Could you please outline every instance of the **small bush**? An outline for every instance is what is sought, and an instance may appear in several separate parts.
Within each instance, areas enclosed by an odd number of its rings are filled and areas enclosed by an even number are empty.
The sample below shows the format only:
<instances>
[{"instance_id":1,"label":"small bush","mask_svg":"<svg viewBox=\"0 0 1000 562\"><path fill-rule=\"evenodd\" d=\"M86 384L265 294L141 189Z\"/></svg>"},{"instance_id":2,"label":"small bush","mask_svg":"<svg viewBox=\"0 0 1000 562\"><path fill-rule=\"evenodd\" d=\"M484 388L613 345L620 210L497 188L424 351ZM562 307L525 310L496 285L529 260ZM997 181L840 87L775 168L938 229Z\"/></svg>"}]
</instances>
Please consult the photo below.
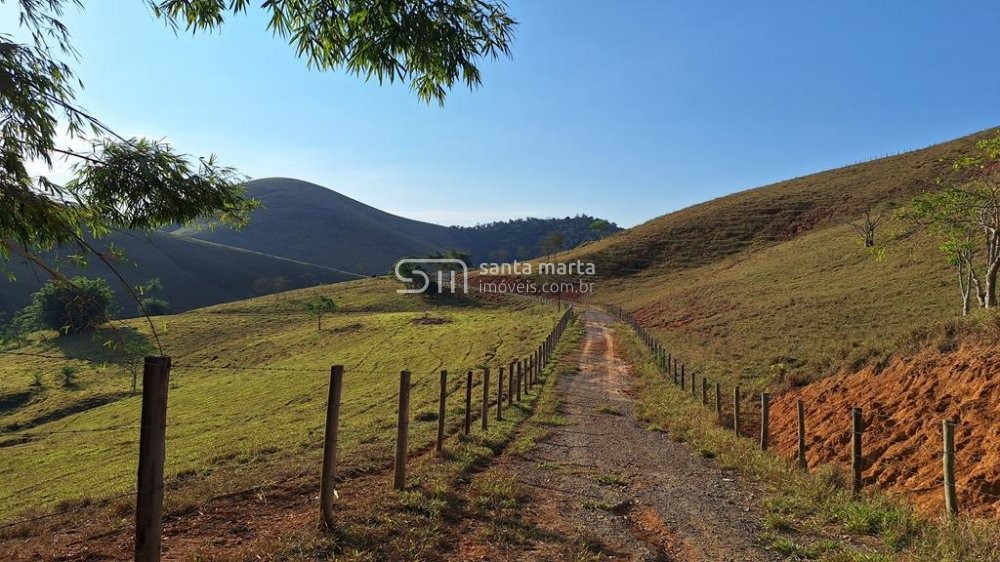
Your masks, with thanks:
<instances>
[{"instance_id":1,"label":"small bush","mask_svg":"<svg viewBox=\"0 0 1000 562\"><path fill-rule=\"evenodd\" d=\"M159 316L167 314L169 311L169 305L166 300L150 297L141 300L141 306L138 313L142 314L144 310L147 316Z\"/></svg>"},{"instance_id":2,"label":"small bush","mask_svg":"<svg viewBox=\"0 0 1000 562\"><path fill-rule=\"evenodd\" d=\"M73 385L75 381L76 372L76 368L71 366L63 366L61 370L61 375L63 379L63 387L69 387Z\"/></svg>"},{"instance_id":3,"label":"small bush","mask_svg":"<svg viewBox=\"0 0 1000 562\"><path fill-rule=\"evenodd\" d=\"M57 330L62 334L87 332L106 322L114 311L115 301L114 294L104 279L76 277L69 280L52 280L45 283L40 290L32 295L32 302L23 312L22 316L26 322L36 328L48 328Z\"/></svg>"}]
</instances>

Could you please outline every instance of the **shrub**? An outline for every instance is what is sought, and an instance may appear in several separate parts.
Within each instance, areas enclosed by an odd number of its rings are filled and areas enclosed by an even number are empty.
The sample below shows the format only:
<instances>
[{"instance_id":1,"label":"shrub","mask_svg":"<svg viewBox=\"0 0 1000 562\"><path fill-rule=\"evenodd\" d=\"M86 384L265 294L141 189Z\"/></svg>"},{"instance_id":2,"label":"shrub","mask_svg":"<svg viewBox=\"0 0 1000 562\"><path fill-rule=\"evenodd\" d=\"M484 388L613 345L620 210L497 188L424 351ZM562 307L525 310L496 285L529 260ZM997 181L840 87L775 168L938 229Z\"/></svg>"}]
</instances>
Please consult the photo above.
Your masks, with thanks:
<instances>
[{"instance_id":1,"label":"shrub","mask_svg":"<svg viewBox=\"0 0 1000 562\"><path fill-rule=\"evenodd\" d=\"M141 300L141 306L138 313L142 314L144 310L147 316L158 316L167 314L169 311L169 304L163 299L149 297Z\"/></svg>"},{"instance_id":2,"label":"shrub","mask_svg":"<svg viewBox=\"0 0 1000 562\"><path fill-rule=\"evenodd\" d=\"M52 280L45 283L40 290L32 295L32 303L24 311L24 318L36 327L56 329L63 334L69 334L90 331L108 320L114 309L114 294L104 279L76 277L69 280Z\"/></svg>"}]
</instances>

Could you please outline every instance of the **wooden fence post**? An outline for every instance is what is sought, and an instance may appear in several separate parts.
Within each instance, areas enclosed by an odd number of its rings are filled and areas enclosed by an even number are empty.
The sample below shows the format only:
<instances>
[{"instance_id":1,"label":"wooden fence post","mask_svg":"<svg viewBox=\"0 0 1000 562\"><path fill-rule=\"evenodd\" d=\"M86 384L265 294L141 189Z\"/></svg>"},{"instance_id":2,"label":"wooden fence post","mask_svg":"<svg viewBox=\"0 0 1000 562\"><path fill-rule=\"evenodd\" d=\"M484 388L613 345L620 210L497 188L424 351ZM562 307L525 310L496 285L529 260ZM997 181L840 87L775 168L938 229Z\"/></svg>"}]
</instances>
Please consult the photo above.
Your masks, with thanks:
<instances>
[{"instance_id":1,"label":"wooden fence post","mask_svg":"<svg viewBox=\"0 0 1000 562\"><path fill-rule=\"evenodd\" d=\"M715 403L717 412L718 422L721 426L722 420L722 415L721 392L721 384L717 381L714 386L715 386Z\"/></svg>"},{"instance_id":2,"label":"wooden fence post","mask_svg":"<svg viewBox=\"0 0 1000 562\"><path fill-rule=\"evenodd\" d=\"M733 425L735 434L738 436L740 435L740 388L738 384L734 388L733 400L734 402L734 418Z\"/></svg>"},{"instance_id":3,"label":"wooden fence post","mask_svg":"<svg viewBox=\"0 0 1000 562\"><path fill-rule=\"evenodd\" d=\"M135 562L159 562L161 551L162 501L164 492L163 473L165 458L165 438L167 401L171 360L168 356L146 356L144 362L142 396L140 420L140 433L135 520Z\"/></svg>"},{"instance_id":4,"label":"wooden fence post","mask_svg":"<svg viewBox=\"0 0 1000 562\"><path fill-rule=\"evenodd\" d=\"M500 366L498 376L497 409L497 422L502 421L502 408L503 402L504 380L504 367Z\"/></svg>"},{"instance_id":5,"label":"wooden fence post","mask_svg":"<svg viewBox=\"0 0 1000 562\"><path fill-rule=\"evenodd\" d=\"M708 394L708 381L707 377L703 377L702 382L702 399L703 405L708 405L708 400L707 396Z\"/></svg>"},{"instance_id":6,"label":"wooden fence post","mask_svg":"<svg viewBox=\"0 0 1000 562\"><path fill-rule=\"evenodd\" d=\"M770 395L767 393L761 393L761 417L760 421L761 425L760 432L760 442L761 450L766 451L768 450L769 440L769 415Z\"/></svg>"},{"instance_id":7,"label":"wooden fence post","mask_svg":"<svg viewBox=\"0 0 1000 562\"><path fill-rule=\"evenodd\" d=\"M514 386L516 381L515 372L515 362L510 362L508 369L508 393L507 397L508 401L508 407L512 407L514 402L515 389Z\"/></svg>"},{"instance_id":8,"label":"wooden fence post","mask_svg":"<svg viewBox=\"0 0 1000 562\"><path fill-rule=\"evenodd\" d=\"M520 361L517 361L516 365L517 365L516 395L516 399L520 404L521 398L521 394L522 372L522 365Z\"/></svg>"},{"instance_id":9,"label":"wooden fence post","mask_svg":"<svg viewBox=\"0 0 1000 562\"><path fill-rule=\"evenodd\" d=\"M467 373L466 382L465 409L464 431L465 435L469 435L471 431L471 419L472 397L473 373L470 369Z\"/></svg>"},{"instance_id":10,"label":"wooden fence post","mask_svg":"<svg viewBox=\"0 0 1000 562\"><path fill-rule=\"evenodd\" d=\"M797 401L798 429L798 464L800 468L804 470L807 468L806 453L806 436L804 404L803 400L799 399Z\"/></svg>"},{"instance_id":11,"label":"wooden fence post","mask_svg":"<svg viewBox=\"0 0 1000 562\"><path fill-rule=\"evenodd\" d=\"M855 496L860 493L862 486L863 457L862 444L863 430L864 432L862 409L858 407L853 407L852 413L852 491Z\"/></svg>"},{"instance_id":12,"label":"wooden fence post","mask_svg":"<svg viewBox=\"0 0 1000 562\"><path fill-rule=\"evenodd\" d=\"M436 445L436 451L440 454L443 450L443 445L445 434L446 400L447 400L447 370L441 370L440 375L439 409L438 414L438 421Z\"/></svg>"},{"instance_id":13,"label":"wooden fence post","mask_svg":"<svg viewBox=\"0 0 1000 562\"><path fill-rule=\"evenodd\" d=\"M339 436L339 415L342 390L344 369L342 365L333 365L331 369L331 376L328 397L321 479L320 501L322 518L327 528L332 530L335 525L333 510L333 505L336 498L336 459Z\"/></svg>"},{"instance_id":14,"label":"wooden fence post","mask_svg":"<svg viewBox=\"0 0 1000 562\"><path fill-rule=\"evenodd\" d=\"M681 363L680 370L680 377L681 389L684 390L686 389L685 374L685 365Z\"/></svg>"},{"instance_id":15,"label":"wooden fence post","mask_svg":"<svg viewBox=\"0 0 1000 562\"><path fill-rule=\"evenodd\" d=\"M949 517L956 517L958 514L958 506L955 482L955 445L954 434L955 424L948 420L943 420L942 424L943 434L943 462L944 486L946 513Z\"/></svg>"},{"instance_id":16,"label":"wooden fence post","mask_svg":"<svg viewBox=\"0 0 1000 562\"><path fill-rule=\"evenodd\" d=\"M408 444L409 402L411 373L405 370L400 372L400 380L398 402L397 436L394 469L394 489L401 490L405 487Z\"/></svg>"},{"instance_id":17,"label":"wooden fence post","mask_svg":"<svg viewBox=\"0 0 1000 562\"><path fill-rule=\"evenodd\" d=\"M481 424L482 431L487 431L488 427L489 411L488 413L489 402L490 369L487 367L483 369L483 394L482 401Z\"/></svg>"}]
</instances>

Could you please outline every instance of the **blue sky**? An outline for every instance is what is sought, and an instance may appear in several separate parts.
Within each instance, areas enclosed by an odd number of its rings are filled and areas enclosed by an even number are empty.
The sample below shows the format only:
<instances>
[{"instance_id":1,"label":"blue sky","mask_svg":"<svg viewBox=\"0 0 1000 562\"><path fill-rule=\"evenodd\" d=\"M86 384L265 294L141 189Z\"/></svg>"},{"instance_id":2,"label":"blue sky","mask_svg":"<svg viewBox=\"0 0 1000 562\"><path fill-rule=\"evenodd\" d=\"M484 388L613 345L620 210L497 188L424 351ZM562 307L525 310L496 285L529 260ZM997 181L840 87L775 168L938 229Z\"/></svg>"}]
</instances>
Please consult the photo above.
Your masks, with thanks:
<instances>
[{"instance_id":1,"label":"blue sky","mask_svg":"<svg viewBox=\"0 0 1000 562\"><path fill-rule=\"evenodd\" d=\"M447 224L465 224L521 216L599 215L628 227L673 210L736 191L888 153L920 147L1000 124L1000 74L994 55L1000 51L1000 7L994 2L866 1L696 2L663 1L521 0L510 2L510 11L520 22L512 58L486 63L480 90L453 90L444 108L420 103L405 85L379 86L339 72L309 71L288 45L267 33L262 12L233 18L219 34L175 36L138 1L89 0L85 11L66 15L81 56L82 104L124 134L164 137L182 151L198 155L211 152L253 177L288 176L315 182L392 213ZM9 31L13 5L0 4L1 31Z\"/></svg>"}]
</instances>

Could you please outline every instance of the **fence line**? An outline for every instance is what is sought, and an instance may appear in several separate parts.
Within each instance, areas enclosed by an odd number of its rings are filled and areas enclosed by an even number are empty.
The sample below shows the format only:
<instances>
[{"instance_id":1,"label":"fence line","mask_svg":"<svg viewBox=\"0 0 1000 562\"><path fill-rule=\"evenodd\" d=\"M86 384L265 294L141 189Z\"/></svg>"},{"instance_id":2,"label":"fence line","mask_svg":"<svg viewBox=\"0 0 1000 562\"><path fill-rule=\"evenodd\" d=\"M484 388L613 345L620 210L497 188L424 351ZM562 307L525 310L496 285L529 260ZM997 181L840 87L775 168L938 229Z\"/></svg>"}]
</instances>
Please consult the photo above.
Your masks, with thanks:
<instances>
[{"instance_id":1,"label":"fence line","mask_svg":"<svg viewBox=\"0 0 1000 562\"><path fill-rule=\"evenodd\" d=\"M850 432L851 438L848 444L853 494L860 494L865 483L864 472L872 467L875 461L891 462L893 458L870 459L864 455L864 435L871 432L875 423L890 417L890 411L884 406L868 403L852 407L844 416L844 432ZM768 450L770 431L770 418L769 413L770 395L765 392L760 393L756 400L741 395L740 386L734 384L732 398L733 419L729 422L738 436L758 438L761 450ZM676 386L697 400L693 370L691 375L690 388L686 387L685 366L677 356L656 340L636 318L619 306L605 305L606 310L630 326L650 352L659 371ZM945 500L945 514L951 518L959 514L955 469L956 452L954 431L958 424L952 420L942 419L942 472L940 478L930 478L934 486L940 486ZM807 426L807 405L801 399L796 402L797 429L795 462L803 470L807 470L806 455L808 451ZM716 389L714 402L703 395L700 401L708 408L715 408L719 425L727 426L720 381L713 381ZM742 406L750 405L752 417L759 419L759 429L756 435L746 434ZM929 478L908 468L894 465L891 469L925 479ZM980 496L1000 500L1000 496L978 491ZM702 388L706 389L709 383L702 377Z\"/></svg>"},{"instance_id":2,"label":"fence line","mask_svg":"<svg viewBox=\"0 0 1000 562\"><path fill-rule=\"evenodd\" d=\"M139 464L136 490L102 499L135 497L135 560L146 562L160 561L163 496L165 492L163 469L166 461L166 428L176 426L169 422L167 413L170 373L175 369L312 373L319 370L288 367L258 367L238 365L174 364L165 356L145 357L141 398L142 402L140 423L119 426L34 432L28 429L15 434L2 434L0 438L9 436L30 438L60 433L79 433L139 430ZM483 364L451 371L441 370L436 447L439 451L444 447L445 431L446 401L465 387L466 399L462 414L465 418L450 435L470 433L471 418L479 414L483 430L487 432L491 404L497 404L497 417L502 417L501 410L505 397L510 405L530 396L542 370L551 362L555 348L574 316L572 306L559 304L565 311L545 337L530 351L509 363L517 366L516 382L513 370L507 371L507 385L517 384L516 397L509 389L504 397L504 378L500 377L495 390L489 382L490 367ZM387 376L389 371L353 371L342 365L334 365L328 371L330 383L326 412L326 429L323 441L323 465L319 480L319 516L329 530L336 528L337 447L339 440L340 420L353 417L354 412L342 412L342 406L357 403L358 399L340 402L346 374ZM397 413L396 451L392 486L397 489L405 487L411 405L410 401L411 373L404 370L400 376ZM0 530L90 509L87 504L70 510L61 510L0 524ZM74 470L15 491L13 495L73 476ZM11 355L27 355L60 360L77 360L54 355L0 351ZM482 404L476 404L471 393L473 386L482 387ZM124 475L107 480L117 482L135 475ZM456 373L449 386L446 372ZM482 373L482 383L473 379L476 372ZM524 297L541 302L548 302L538 297ZM179 424L186 427L200 424Z\"/></svg>"}]
</instances>

